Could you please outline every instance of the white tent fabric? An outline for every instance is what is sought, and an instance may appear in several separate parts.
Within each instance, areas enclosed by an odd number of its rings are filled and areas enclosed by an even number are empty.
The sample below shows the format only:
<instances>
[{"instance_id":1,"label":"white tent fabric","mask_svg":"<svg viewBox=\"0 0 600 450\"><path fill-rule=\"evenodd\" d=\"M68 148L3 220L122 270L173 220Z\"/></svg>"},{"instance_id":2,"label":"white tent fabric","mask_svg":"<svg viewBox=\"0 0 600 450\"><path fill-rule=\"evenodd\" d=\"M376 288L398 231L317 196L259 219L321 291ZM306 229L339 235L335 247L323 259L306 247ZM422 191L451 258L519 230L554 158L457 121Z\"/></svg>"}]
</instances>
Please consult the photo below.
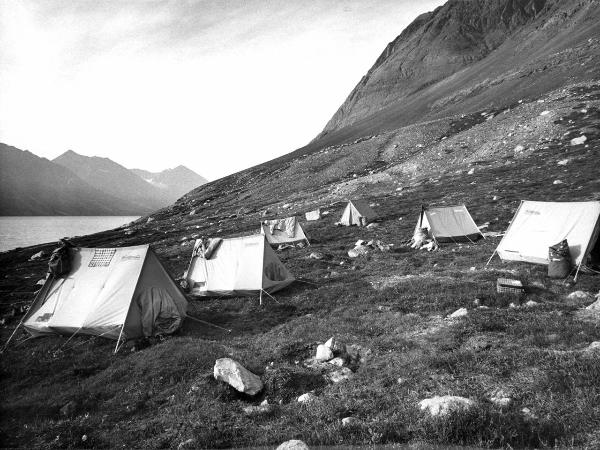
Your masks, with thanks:
<instances>
[{"instance_id":1,"label":"white tent fabric","mask_svg":"<svg viewBox=\"0 0 600 450\"><path fill-rule=\"evenodd\" d=\"M263 234L243 237L224 239L209 259L202 257L202 253L194 251L187 273L187 280L192 294L198 296L230 296L255 295L263 291L271 293L284 288L294 281L294 278L280 260L267 242ZM197 245L202 242L196 241Z\"/></svg>"},{"instance_id":2,"label":"white tent fabric","mask_svg":"<svg viewBox=\"0 0 600 450\"><path fill-rule=\"evenodd\" d=\"M148 245L121 248L74 248L70 250L72 269L68 275L57 279L49 278L24 319L23 326L33 335L82 333L116 339L121 335L126 339L169 333L177 329L186 315L187 300Z\"/></svg>"},{"instance_id":3,"label":"white tent fabric","mask_svg":"<svg viewBox=\"0 0 600 450\"><path fill-rule=\"evenodd\" d=\"M465 205L455 205L457 206L439 207L432 207L424 209L417 223L416 229L421 228L428 228L428 234L438 242L468 242L475 241L483 237L483 236L472 218Z\"/></svg>"},{"instance_id":4,"label":"white tent fabric","mask_svg":"<svg viewBox=\"0 0 600 450\"><path fill-rule=\"evenodd\" d=\"M361 226L365 226L370 222L377 220L378 216L365 200L358 199L349 201L343 213L339 223L346 226L350 226L354 225Z\"/></svg>"},{"instance_id":5,"label":"white tent fabric","mask_svg":"<svg viewBox=\"0 0 600 450\"><path fill-rule=\"evenodd\" d=\"M519 261L548 265L548 248L567 238L572 261L577 265L586 262L586 258L597 243L600 230L600 201L580 202L554 202L522 201L507 231L496 250L502 260Z\"/></svg>"},{"instance_id":6,"label":"white tent fabric","mask_svg":"<svg viewBox=\"0 0 600 450\"><path fill-rule=\"evenodd\" d=\"M296 217L290 217L285 219L264 221L261 225L261 229L260 231L265 237L270 245L275 246L283 244L291 244L304 243L307 245L311 245L306 235L302 226Z\"/></svg>"},{"instance_id":7,"label":"white tent fabric","mask_svg":"<svg viewBox=\"0 0 600 450\"><path fill-rule=\"evenodd\" d=\"M305 215L306 220L309 221L316 221L321 219L321 213L320 208L318 208L315 210L306 212Z\"/></svg>"}]
</instances>

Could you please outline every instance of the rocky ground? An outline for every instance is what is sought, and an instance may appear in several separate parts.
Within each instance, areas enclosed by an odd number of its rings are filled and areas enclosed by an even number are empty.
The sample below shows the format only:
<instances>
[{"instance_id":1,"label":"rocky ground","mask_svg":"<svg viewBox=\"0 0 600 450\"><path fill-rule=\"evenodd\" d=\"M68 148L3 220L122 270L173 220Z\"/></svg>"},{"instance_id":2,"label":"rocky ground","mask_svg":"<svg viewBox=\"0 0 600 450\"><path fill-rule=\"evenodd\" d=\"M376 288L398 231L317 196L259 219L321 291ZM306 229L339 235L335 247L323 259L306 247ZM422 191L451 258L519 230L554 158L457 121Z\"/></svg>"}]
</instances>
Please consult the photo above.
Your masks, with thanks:
<instances>
[{"instance_id":1,"label":"rocky ground","mask_svg":"<svg viewBox=\"0 0 600 450\"><path fill-rule=\"evenodd\" d=\"M586 310L600 288L599 275L582 274L576 286L546 278L544 266L487 261L501 238L491 236L475 244L447 244L432 253L407 247L422 204L466 204L477 224L489 223L488 231L504 231L521 200L600 200L600 179L597 164L600 147L600 82L574 84L537 97L394 130L267 163L201 187L170 206L126 227L72 240L80 246L118 246L150 243L175 278L185 271L196 236L231 236L257 232L260 219L304 212L319 206L330 214L305 226L312 247L282 251L279 256L299 281L259 305L256 297L190 301L190 315L230 330L231 333L188 319L181 333L142 349L130 346L113 356L113 342L91 337L20 339L1 356L0 438L3 446L40 447L235 447L276 444L296 437L311 445L374 444L418 442L483 446L600 446L600 354L593 343L600 340L600 320L594 310ZM34 253L53 248L48 244L0 254L0 310L3 320L2 339L8 338L44 274L47 260L29 260ZM246 395L213 378L213 368L218 358L231 358L259 377L264 386L257 395ZM376 226L367 229L336 227L346 198L367 197L382 218ZM495 292L497 277L519 278L526 287L525 297L509 298ZM390 251L374 249L364 256L351 259L347 253L358 239L381 241ZM315 361L318 347L332 337L347 347L327 360Z\"/></svg>"}]
</instances>

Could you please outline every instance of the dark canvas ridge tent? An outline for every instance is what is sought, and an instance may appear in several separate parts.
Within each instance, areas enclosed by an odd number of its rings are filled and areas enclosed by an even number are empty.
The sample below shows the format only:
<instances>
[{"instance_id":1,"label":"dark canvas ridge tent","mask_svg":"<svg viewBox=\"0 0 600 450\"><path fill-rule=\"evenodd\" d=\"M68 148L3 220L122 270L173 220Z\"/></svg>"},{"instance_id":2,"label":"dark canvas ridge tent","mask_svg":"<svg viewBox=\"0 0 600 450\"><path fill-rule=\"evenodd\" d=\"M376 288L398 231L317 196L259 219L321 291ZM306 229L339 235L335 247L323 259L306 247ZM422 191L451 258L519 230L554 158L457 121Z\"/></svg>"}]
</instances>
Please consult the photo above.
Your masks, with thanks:
<instances>
[{"instance_id":1,"label":"dark canvas ridge tent","mask_svg":"<svg viewBox=\"0 0 600 450\"><path fill-rule=\"evenodd\" d=\"M169 275L157 257L148 245L119 248L70 248L71 271L64 276L56 278L49 276L23 320L24 328L34 336L49 334L83 334L107 337L118 341L171 333L177 330L186 316L187 300L176 283Z\"/></svg>"},{"instance_id":2,"label":"dark canvas ridge tent","mask_svg":"<svg viewBox=\"0 0 600 450\"><path fill-rule=\"evenodd\" d=\"M279 259L263 235L257 235L222 239L218 245L213 247L210 255L204 252L204 243L197 239L187 273L186 278L192 295L199 296L246 296L259 294L265 292L270 294L284 288L293 282L294 278L288 270Z\"/></svg>"},{"instance_id":3,"label":"dark canvas ridge tent","mask_svg":"<svg viewBox=\"0 0 600 450\"><path fill-rule=\"evenodd\" d=\"M296 216L292 216L284 219L266 220L261 224L261 232L265 237L270 245L275 246L283 244L288 244L293 245L301 243L308 245L311 245L300 222Z\"/></svg>"},{"instance_id":4,"label":"dark canvas ridge tent","mask_svg":"<svg viewBox=\"0 0 600 450\"><path fill-rule=\"evenodd\" d=\"M568 243L570 256L574 264L578 266L596 263L600 260L600 201L576 202L556 202L522 201L496 251L502 260L527 262L548 265L548 248L566 239Z\"/></svg>"},{"instance_id":5,"label":"dark canvas ridge tent","mask_svg":"<svg viewBox=\"0 0 600 450\"><path fill-rule=\"evenodd\" d=\"M474 242L484 237L469 213L465 205L461 205L442 207L423 207L417 224L416 229L423 228L427 228L429 236L438 243L459 242Z\"/></svg>"},{"instance_id":6,"label":"dark canvas ridge tent","mask_svg":"<svg viewBox=\"0 0 600 450\"><path fill-rule=\"evenodd\" d=\"M379 218L378 217L377 213L372 209L367 201L363 199L349 200L348 203L343 213L339 223L346 226L350 226L354 225L361 226L365 226L369 223Z\"/></svg>"}]
</instances>

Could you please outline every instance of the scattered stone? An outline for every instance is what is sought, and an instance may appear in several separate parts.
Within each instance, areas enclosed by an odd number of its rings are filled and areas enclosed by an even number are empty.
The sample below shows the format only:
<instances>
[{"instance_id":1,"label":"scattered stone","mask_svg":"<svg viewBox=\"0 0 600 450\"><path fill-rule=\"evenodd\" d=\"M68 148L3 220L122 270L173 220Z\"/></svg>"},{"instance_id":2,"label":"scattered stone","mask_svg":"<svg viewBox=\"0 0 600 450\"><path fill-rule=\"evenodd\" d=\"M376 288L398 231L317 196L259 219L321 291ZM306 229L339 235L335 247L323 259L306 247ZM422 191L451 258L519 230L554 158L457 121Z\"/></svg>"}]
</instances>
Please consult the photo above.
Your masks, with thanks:
<instances>
[{"instance_id":1,"label":"scattered stone","mask_svg":"<svg viewBox=\"0 0 600 450\"><path fill-rule=\"evenodd\" d=\"M190 211L189 215L192 216L196 214L196 209L194 209Z\"/></svg>"},{"instance_id":2,"label":"scattered stone","mask_svg":"<svg viewBox=\"0 0 600 450\"><path fill-rule=\"evenodd\" d=\"M551 111L546 110L542 112L541 111L540 116L545 116L551 113L549 112Z\"/></svg>"},{"instance_id":3,"label":"scattered stone","mask_svg":"<svg viewBox=\"0 0 600 450\"><path fill-rule=\"evenodd\" d=\"M526 149L525 148L523 145L518 145L513 149L514 153L519 153Z\"/></svg>"},{"instance_id":4,"label":"scattered stone","mask_svg":"<svg viewBox=\"0 0 600 450\"><path fill-rule=\"evenodd\" d=\"M448 316L447 318L452 319L457 318L464 317L468 315L468 310L465 308L460 308Z\"/></svg>"},{"instance_id":5,"label":"scattered stone","mask_svg":"<svg viewBox=\"0 0 600 450\"><path fill-rule=\"evenodd\" d=\"M430 415L434 417L438 416L442 416L461 411L466 411L472 408L476 405L476 402L470 399L458 396L453 396L448 395L444 396L435 396L431 398L425 399L419 402L419 406L422 411L428 411Z\"/></svg>"},{"instance_id":6,"label":"scattered stone","mask_svg":"<svg viewBox=\"0 0 600 450\"><path fill-rule=\"evenodd\" d=\"M291 207L291 204L287 203L285 204L283 204L282 207L283 209L287 209Z\"/></svg>"},{"instance_id":7,"label":"scattered stone","mask_svg":"<svg viewBox=\"0 0 600 450\"><path fill-rule=\"evenodd\" d=\"M368 229L372 229L380 227L379 226L379 224L375 222L371 222L373 223L369 223L366 228Z\"/></svg>"},{"instance_id":8,"label":"scattered stone","mask_svg":"<svg viewBox=\"0 0 600 450\"><path fill-rule=\"evenodd\" d=\"M327 361L331 360L334 356L333 352L330 347L324 344L320 344L317 348L315 359L318 361Z\"/></svg>"},{"instance_id":9,"label":"scattered stone","mask_svg":"<svg viewBox=\"0 0 600 450\"><path fill-rule=\"evenodd\" d=\"M150 217L149 217L146 222L146 223L150 223L154 221L154 218Z\"/></svg>"},{"instance_id":10,"label":"scattered stone","mask_svg":"<svg viewBox=\"0 0 600 450\"><path fill-rule=\"evenodd\" d=\"M474 174L475 170L476 169L472 168L466 173L469 175L470 175Z\"/></svg>"},{"instance_id":11,"label":"scattered stone","mask_svg":"<svg viewBox=\"0 0 600 450\"><path fill-rule=\"evenodd\" d=\"M558 160L557 165L559 165L563 166L568 164L569 163L569 159L564 159L559 161Z\"/></svg>"},{"instance_id":12,"label":"scattered stone","mask_svg":"<svg viewBox=\"0 0 600 450\"><path fill-rule=\"evenodd\" d=\"M576 138L571 139L570 143L573 146L584 144L587 140L587 137L584 135L581 136Z\"/></svg>"},{"instance_id":13,"label":"scattered stone","mask_svg":"<svg viewBox=\"0 0 600 450\"><path fill-rule=\"evenodd\" d=\"M591 353L600 352L600 341L595 341L591 343L583 350L583 351L587 353Z\"/></svg>"},{"instance_id":14,"label":"scattered stone","mask_svg":"<svg viewBox=\"0 0 600 450\"><path fill-rule=\"evenodd\" d=\"M563 181L559 180L556 180L552 183L555 185L563 184Z\"/></svg>"},{"instance_id":15,"label":"scattered stone","mask_svg":"<svg viewBox=\"0 0 600 450\"><path fill-rule=\"evenodd\" d=\"M60 414L65 417L70 417L74 415L76 411L77 407L77 405L75 401L69 401L68 403L63 406L60 410Z\"/></svg>"},{"instance_id":16,"label":"scattered stone","mask_svg":"<svg viewBox=\"0 0 600 450\"><path fill-rule=\"evenodd\" d=\"M317 398L313 393L309 392L299 396L297 399L298 402L303 403L308 403L313 401L317 399Z\"/></svg>"},{"instance_id":17,"label":"scattered stone","mask_svg":"<svg viewBox=\"0 0 600 450\"><path fill-rule=\"evenodd\" d=\"M278 446L276 450L309 450L309 448L307 444L300 440L291 440L284 442Z\"/></svg>"},{"instance_id":18,"label":"scattered stone","mask_svg":"<svg viewBox=\"0 0 600 450\"><path fill-rule=\"evenodd\" d=\"M327 378L333 383L336 383L344 381L348 379L352 376L352 372L349 368L345 367L343 367L340 369L332 372L328 374Z\"/></svg>"},{"instance_id":19,"label":"scattered stone","mask_svg":"<svg viewBox=\"0 0 600 450\"><path fill-rule=\"evenodd\" d=\"M579 301L583 302L588 301L593 301L594 299L594 295L589 292L578 290L580 291L575 291L571 293L567 296L567 299L573 301Z\"/></svg>"},{"instance_id":20,"label":"scattered stone","mask_svg":"<svg viewBox=\"0 0 600 450\"><path fill-rule=\"evenodd\" d=\"M348 251L348 256L352 258L356 258L357 257L366 255L369 253L370 249L368 246L364 245L360 245Z\"/></svg>"},{"instance_id":21,"label":"scattered stone","mask_svg":"<svg viewBox=\"0 0 600 450\"><path fill-rule=\"evenodd\" d=\"M344 366L345 362L343 358L341 357L337 357L328 361L328 364L334 365L335 366L340 367Z\"/></svg>"},{"instance_id":22,"label":"scattered stone","mask_svg":"<svg viewBox=\"0 0 600 450\"><path fill-rule=\"evenodd\" d=\"M190 448L188 449L196 448L196 443L195 439L191 438L187 440L180 443L177 448L178 448L178 450L186 449Z\"/></svg>"},{"instance_id":23,"label":"scattered stone","mask_svg":"<svg viewBox=\"0 0 600 450\"><path fill-rule=\"evenodd\" d=\"M44 285L46 281L46 279L45 278L38 280L36 283L36 285Z\"/></svg>"},{"instance_id":24,"label":"scattered stone","mask_svg":"<svg viewBox=\"0 0 600 450\"><path fill-rule=\"evenodd\" d=\"M346 344L333 337L331 337L324 345L331 349L334 354L337 355L344 355L346 352Z\"/></svg>"},{"instance_id":25,"label":"scattered stone","mask_svg":"<svg viewBox=\"0 0 600 450\"><path fill-rule=\"evenodd\" d=\"M358 422L358 421L359 420L354 417L346 417L342 419L342 426L349 426Z\"/></svg>"},{"instance_id":26,"label":"scattered stone","mask_svg":"<svg viewBox=\"0 0 600 450\"><path fill-rule=\"evenodd\" d=\"M263 384L259 377L246 369L242 365L230 358L221 358L216 360L214 368L214 379L221 381L226 382L240 392L250 395L255 395L263 389Z\"/></svg>"},{"instance_id":27,"label":"scattered stone","mask_svg":"<svg viewBox=\"0 0 600 450\"><path fill-rule=\"evenodd\" d=\"M539 305L539 303L532 300L528 300L523 306L529 308L535 307Z\"/></svg>"},{"instance_id":28,"label":"scattered stone","mask_svg":"<svg viewBox=\"0 0 600 450\"><path fill-rule=\"evenodd\" d=\"M521 306L517 304L513 302L512 301L509 305L509 308L518 308Z\"/></svg>"},{"instance_id":29,"label":"scattered stone","mask_svg":"<svg viewBox=\"0 0 600 450\"><path fill-rule=\"evenodd\" d=\"M526 420L536 420L539 418L528 408L526 407L522 409L521 412Z\"/></svg>"},{"instance_id":30,"label":"scattered stone","mask_svg":"<svg viewBox=\"0 0 600 450\"><path fill-rule=\"evenodd\" d=\"M324 258L324 254L320 252L312 252L309 256L309 258L313 259L320 260Z\"/></svg>"},{"instance_id":31,"label":"scattered stone","mask_svg":"<svg viewBox=\"0 0 600 450\"><path fill-rule=\"evenodd\" d=\"M32 255L29 260L32 261L38 260L46 257L47 255L48 257L48 253L42 250L42 251L39 252Z\"/></svg>"},{"instance_id":32,"label":"scattered stone","mask_svg":"<svg viewBox=\"0 0 600 450\"><path fill-rule=\"evenodd\" d=\"M266 399L259 405L254 405L248 406L243 408L245 414L250 415L254 415L265 414L270 412L274 410L274 405L270 405Z\"/></svg>"}]
</instances>

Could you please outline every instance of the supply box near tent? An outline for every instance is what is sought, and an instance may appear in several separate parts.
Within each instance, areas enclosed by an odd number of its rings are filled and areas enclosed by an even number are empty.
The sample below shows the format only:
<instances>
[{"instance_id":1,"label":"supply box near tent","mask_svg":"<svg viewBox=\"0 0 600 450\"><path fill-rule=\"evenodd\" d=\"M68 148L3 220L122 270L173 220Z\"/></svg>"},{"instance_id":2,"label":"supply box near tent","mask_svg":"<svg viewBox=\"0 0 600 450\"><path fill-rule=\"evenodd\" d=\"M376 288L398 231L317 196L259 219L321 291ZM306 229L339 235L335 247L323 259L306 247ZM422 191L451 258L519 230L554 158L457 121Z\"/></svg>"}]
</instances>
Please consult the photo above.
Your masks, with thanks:
<instances>
[{"instance_id":1,"label":"supply box near tent","mask_svg":"<svg viewBox=\"0 0 600 450\"><path fill-rule=\"evenodd\" d=\"M424 228L428 228L428 234L439 243L456 242L474 242L484 237L472 218L465 205L455 205L457 206L423 208L415 229Z\"/></svg>"},{"instance_id":2,"label":"supply box near tent","mask_svg":"<svg viewBox=\"0 0 600 450\"><path fill-rule=\"evenodd\" d=\"M369 223L379 218L378 217L377 213L371 208L366 200L359 199L349 201L345 209L339 222L341 225L350 226L354 225L361 226L365 226Z\"/></svg>"},{"instance_id":3,"label":"supply box near tent","mask_svg":"<svg viewBox=\"0 0 600 450\"><path fill-rule=\"evenodd\" d=\"M211 250L210 254L205 253L203 243L200 239L196 241L186 277L192 295L201 296L232 296L255 295L262 291L272 293L284 288L293 282L294 278L277 256L266 240L264 235L254 235L242 237L218 240L216 245L210 244Z\"/></svg>"},{"instance_id":4,"label":"supply box near tent","mask_svg":"<svg viewBox=\"0 0 600 450\"><path fill-rule=\"evenodd\" d=\"M123 338L128 339L171 333L177 330L186 316L187 300L176 283L172 279L148 245L120 248L70 248L71 270L66 277L55 278L49 277L37 296L23 321L24 328L34 336L48 334L82 334L102 336L113 339Z\"/></svg>"},{"instance_id":5,"label":"supply box near tent","mask_svg":"<svg viewBox=\"0 0 600 450\"><path fill-rule=\"evenodd\" d=\"M269 220L264 221L261 225L261 234L264 235L268 243L273 246L277 246L283 244L288 244L293 245L303 243L301 244L311 245L298 218L294 216L283 219Z\"/></svg>"},{"instance_id":6,"label":"supply box near tent","mask_svg":"<svg viewBox=\"0 0 600 450\"><path fill-rule=\"evenodd\" d=\"M571 259L575 265L600 263L600 201L580 202L556 202L522 201L496 251L502 260L517 261L548 265L548 248L566 239L568 242Z\"/></svg>"}]
</instances>

